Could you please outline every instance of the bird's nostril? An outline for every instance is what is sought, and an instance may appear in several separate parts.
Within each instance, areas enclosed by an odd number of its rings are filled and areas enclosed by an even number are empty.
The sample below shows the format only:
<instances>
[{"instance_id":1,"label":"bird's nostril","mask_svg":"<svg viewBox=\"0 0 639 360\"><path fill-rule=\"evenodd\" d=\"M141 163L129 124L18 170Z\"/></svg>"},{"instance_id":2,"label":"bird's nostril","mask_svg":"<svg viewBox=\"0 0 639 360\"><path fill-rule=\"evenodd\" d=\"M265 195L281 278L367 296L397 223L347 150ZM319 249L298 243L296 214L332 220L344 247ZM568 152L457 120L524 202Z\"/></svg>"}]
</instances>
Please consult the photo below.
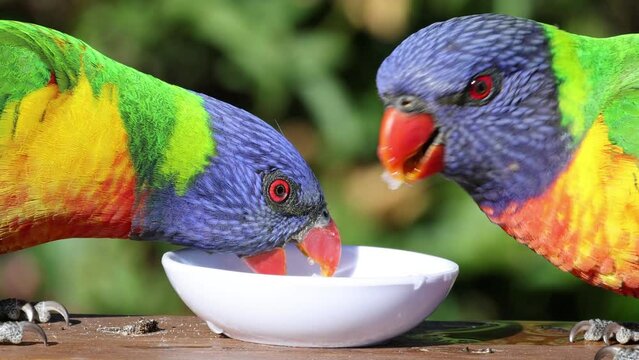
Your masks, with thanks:
<instances>
[{"instance_id":1,"label":"bird's nostril","mask_svg":"<svg viewBox=\"0 0 639 360\"><path fill-rule=\"evenodd\" d=\"M406 95L402 96L400 96L396 101L395 103L397 107L398 108L402 111L407 112L411 112L415 111L419 106L420 108L420 103L418 99L414 96Z\"/></svg>"}]
</instances>

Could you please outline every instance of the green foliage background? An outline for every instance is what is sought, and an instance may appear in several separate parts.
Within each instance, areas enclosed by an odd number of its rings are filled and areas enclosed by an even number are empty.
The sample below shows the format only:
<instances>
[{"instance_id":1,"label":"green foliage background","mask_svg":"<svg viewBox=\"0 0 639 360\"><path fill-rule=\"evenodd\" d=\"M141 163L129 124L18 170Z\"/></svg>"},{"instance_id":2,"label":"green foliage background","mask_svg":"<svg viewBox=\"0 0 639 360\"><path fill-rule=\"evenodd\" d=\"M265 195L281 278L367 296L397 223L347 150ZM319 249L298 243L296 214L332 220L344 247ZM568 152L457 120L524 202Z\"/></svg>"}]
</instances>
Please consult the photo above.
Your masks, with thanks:
<instances>
[{"instance_id":1,"label":"green foliage background","mask_svg":"<svg viewBox=\"0 0 639 360\"><path fill-rule=\"evenodd\" d=\"M169 82L210 95L247 109L283 131L297 146L319 176L346 244L362 244L406 249L446 257L460 264L461 273L450 295L431 318L451 320L508 319L574 320L594 316L628 320L638 302L587 285L560 271L492 225L460 188L440 177L391 193L384 187L375 155L379 119L383 109L377 98L374 81L377 67L399 42L409 34L436 21L471 13L498 12L536 19L578 33L601 37L639 30L639 24L635 20L639 7L635 1L582 1L360 0L326 1L248 0L210 1L203 0L113 1L80 0L0 0L0 18L33 22L76 35L109 56ZM171 245L100 239L75 239L55 242L0 257L0 296L59 300L75 313L147 314L174 314L189 313L168 283L160 264L161 256Z\"/></svg>"}]
</instances>

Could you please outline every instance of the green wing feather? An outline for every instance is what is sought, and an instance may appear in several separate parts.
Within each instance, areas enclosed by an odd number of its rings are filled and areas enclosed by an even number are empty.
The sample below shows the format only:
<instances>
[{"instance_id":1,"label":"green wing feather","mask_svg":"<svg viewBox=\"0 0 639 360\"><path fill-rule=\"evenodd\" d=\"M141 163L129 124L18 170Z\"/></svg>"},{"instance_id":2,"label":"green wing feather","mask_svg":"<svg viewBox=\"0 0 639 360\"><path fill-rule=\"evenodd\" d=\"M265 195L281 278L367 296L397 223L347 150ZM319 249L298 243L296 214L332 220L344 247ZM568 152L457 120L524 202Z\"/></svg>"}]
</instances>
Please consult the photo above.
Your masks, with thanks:
<instances>
[{"instance_id":1,"label":"green wing feather","mask_svg":"<svg viewBox=\"0 0 639 360\"><path fill-rule=\"evenodd\" d=\"M562 124L567 127L577 143L582 138L598 116L602 115L609 131L610 142L621 147L625 153L639 158L639 35L626 35L601 39L571 34L548 25L544 25L549 39L553 62L553 69L559 81L559 105L562 115Z\"/></svg>"}]
</instances>

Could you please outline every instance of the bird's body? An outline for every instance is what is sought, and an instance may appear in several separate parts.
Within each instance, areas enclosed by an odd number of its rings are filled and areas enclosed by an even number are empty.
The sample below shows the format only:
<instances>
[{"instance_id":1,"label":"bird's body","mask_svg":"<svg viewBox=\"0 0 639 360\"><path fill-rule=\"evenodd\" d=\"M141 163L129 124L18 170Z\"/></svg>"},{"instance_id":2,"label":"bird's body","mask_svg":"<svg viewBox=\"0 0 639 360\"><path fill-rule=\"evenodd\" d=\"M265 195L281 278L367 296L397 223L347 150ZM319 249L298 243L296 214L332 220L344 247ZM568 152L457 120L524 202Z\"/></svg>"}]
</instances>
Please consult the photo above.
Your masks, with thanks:
<instances>
[{"instance_id":1,"label":"bird's body","mask_svg":"<svg viewBox=\"0 0 639 360\"><path fill-rule=\"evenodd\" d=\"M143 192L148 183L136 177L133 158L144 154L129 152L129 130L138 143L155 141L158 149L168 139L158 134L134 130L135 119L127 118L120 110L123 106L136 107L135 99L127 99L135 88L140 92L156 89L162 94L166 87L201 108L202 100L178 88L156 81L151 84L144 84L150 78L118 64L78 42L54 32L38 31L22 24L2 23L0 29L1 83L3 98L0 126L0 251L11 251L52 240L69 237L104 237L127 238L131 232L136 207L144 198L136 195L136 186ZM135 114L147 107L146 119L167 122L167 134L177 118L168 111L154 119L154 108L145 101L137 105L143 109L131 109ZM204 135L210 132L206 124L208 117L203 112L200 117L181 118L204 127ZM118 69L123 73L112 77L118 82L94 81L106 69L115 74ZM164 97L155 105L175 107L175 97ZM39 56L36 49L42 49L43 55L51 54L52 67ZM208 152L214 149L208 134ZM208 154L201 153L202 166ZM23 87L16 93L16 85Z\"/></svg>"},{"instance_id":2,"label":"bird's body","mask_svg":"<svg viewBox=\"0 0 639 360\"><path fill-rule=\"evenodd\" d=\"M247 112L216 99L171 85L108 58L78 39L40 26L10 21L0 21L0 254L55 240L76 237L92 237L166 241L203 250L236 254L256 273L286 274L285 244L294 242L302 252L319 265L324 275L332 276L339 262L341 250L339 233L328 212L319 183L302 157L283 136L261 120ZM21 342L24 331L34 331L46 342L46 335L40 327L29 322L17 322L23 312L28 320L49 321L51 311L61 313L68 322L68 314L62 305L47 300L33 306L21 300L7 299L0 302L0 323L0 341Z\"/></svg>"},{"instance_id":3,"label":"bird's body","mask_svg":"<svg viewBox=\"0 0 639 360\"><path fill-rule=\"evenodd\" d=\"M377 77L380 94L388 106L380 137L379 155L388 171L399 180L414 181L439 171L465 188L489 218L518 240L546 258L562 270L568 271L589 283L623 294L639 296L639 35L627 35L604 39L575 35L541 23L502 15L479 15L453 19L432 25L409 37L383 63ZM411 138L406 133L421 134Z\"/></svg>"},{"instance_id":4,"label":"bird's body","mask_svg":"<svg viewBox=\"0 0 639 360\"><path fill-rule=\"evenodd\" d=\"M0 20L0 252L12 251L54 240L75 237L89 237L158 240L215 251L233 253L246 258L276 252L277 264L265 272L282 273L283 246L290 241L301 242L308 234L322 232L320 238L332 240L333 272L339 258L339 237L329 216L321 189L311 170L293 146L279 133L255 116L216 99L171 85L108 58L78 39L41 26Z\"/></svg>"},{"instance_id":5,"label":"bird's body","mask_svg":"<svg viewBox=\"0 0 639 360\"><path fill-rule=\"evenodd\" d=\"M544 257L560 269L570 272L589 283L625 294L639 296L639 188L635 180L639 174L636 158L623 152L622 148L610 143L607 127L602 118L594 123L578 146L574 156L546 191L535 197L522 202L514 201L498 212L487 206L481 208L492 221L503 227L506 232Z\"/></svg>"}]
</instances>

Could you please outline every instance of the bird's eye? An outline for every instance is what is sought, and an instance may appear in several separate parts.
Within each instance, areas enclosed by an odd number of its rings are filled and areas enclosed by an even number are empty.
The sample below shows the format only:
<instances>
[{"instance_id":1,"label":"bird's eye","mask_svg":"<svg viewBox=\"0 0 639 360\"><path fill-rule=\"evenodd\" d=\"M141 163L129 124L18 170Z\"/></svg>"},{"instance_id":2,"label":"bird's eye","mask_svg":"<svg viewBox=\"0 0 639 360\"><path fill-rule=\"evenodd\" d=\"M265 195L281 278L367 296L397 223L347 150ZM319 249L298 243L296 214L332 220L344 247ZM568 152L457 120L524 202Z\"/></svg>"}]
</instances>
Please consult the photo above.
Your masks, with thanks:
<instances>
[{"instance_id":1,"label":"bird's eye","mask_svg":"<svg viewBox=\"0 0 639 360\"><path fill-rule=\"evenodd\" d=\"M280 178L276 178L278 179L273 180L269 186L269 196L272 201L276 203L282 203L288 199L290 192L290 185L287 180Z\"/></svg>"},{"instance_id":2,"label":"bird's eye","mask_svg":"<svg viewBox=\"0 0 639 360\"><path fill-rule=\"evenodd\" d=\"M482 74L474 77L469 84L467 92L469 96L472 100L479 101L486 100L489 96L493 94L494 83L491 75L487 74Z\"/></svg>"}]
</instances>

